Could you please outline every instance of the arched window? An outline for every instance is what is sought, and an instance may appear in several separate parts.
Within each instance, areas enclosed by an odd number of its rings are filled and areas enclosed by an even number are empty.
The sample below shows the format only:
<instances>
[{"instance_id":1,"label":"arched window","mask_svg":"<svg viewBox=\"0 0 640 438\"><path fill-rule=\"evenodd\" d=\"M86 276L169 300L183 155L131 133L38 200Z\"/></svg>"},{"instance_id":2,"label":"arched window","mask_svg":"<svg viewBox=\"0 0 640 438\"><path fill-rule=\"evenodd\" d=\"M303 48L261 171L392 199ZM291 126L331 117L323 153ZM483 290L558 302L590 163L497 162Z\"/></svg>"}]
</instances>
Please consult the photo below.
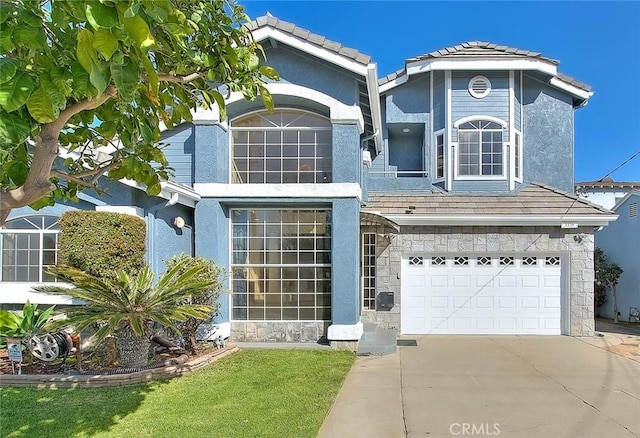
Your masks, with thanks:
<instances>
[{"instance_id":1,"label":"arched window","mask_svg":"<svg viewBox=\"0 0 640 438\"><path fill-rule=\"evenodd\" d=\"M503 175L503 152L502 133L503 127L499 124L495 122L486 120L476 120L463 123L458 126L458 158L457 163L459 176L498 176Z\"/></svg>"},{"instance_id":2,"label":"arched window","mask_svg":"<svg viewBox=\"0 0 640 438\"><path fill-rule=\"evenodd\" d=\"M0 231L0 246L1 250L0 267L0 281L7 282L51 282L56 281L54 277L46 273L45 268L56 265L57 259L58 237L58 226L57 217L41 215L37 215L8 220Z\"/></svg>"},{"instance_id":3,"label":"arched window","mask_svg":"<svg viewBox=\"0 0 640 438\"><path fill-rule=\"evenodd\" d=\"M232 183L327 183L332 181L332 134L330 121L322 116L297 110L277 110L271 113L264 112L253 113L239 118L231 122L232 140Z\"/></svg>"}]
</instances>

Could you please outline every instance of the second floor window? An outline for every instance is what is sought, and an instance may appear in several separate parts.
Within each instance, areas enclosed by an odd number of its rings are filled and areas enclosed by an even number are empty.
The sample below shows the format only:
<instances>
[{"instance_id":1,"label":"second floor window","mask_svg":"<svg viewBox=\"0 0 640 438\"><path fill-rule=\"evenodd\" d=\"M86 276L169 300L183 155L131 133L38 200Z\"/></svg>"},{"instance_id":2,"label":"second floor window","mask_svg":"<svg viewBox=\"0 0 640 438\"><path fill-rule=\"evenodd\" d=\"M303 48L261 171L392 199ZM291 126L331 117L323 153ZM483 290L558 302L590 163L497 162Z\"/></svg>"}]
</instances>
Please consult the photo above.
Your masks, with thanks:
<instances>
[{"instance_id":1,"label":"second floor window","mask_svg":"<svg viewBox=\"0 0 640 438\"><path fill-rule=\"evenodd\" d=\"M463 176L498 176L503 175L503 155L502 128L498 123L482 120L477 120L461 124L458 128L458 175Z\"/></svg>"},{"instance_id":2,"label":"second floor window","mask_svg":"<svg viewBox=\"0 0 640 438\"><path fill-rule=\"evenodd\" d=\"M232 183L328 183L332 181L332 133L330 121L322 116L297 110L277 110L271 113L265 112L254 113L237 119L231 123L232 137Z\"/></svg>"},{"instance_id":3,"label":"second floor window","mask_svg":"<svg viewBox=\"0 0 640 438\"><path fill-rule=\"evenodd\" d=\"M444 134L437 134L436 137L436 179L440 179L444 178L445 163L444 162L445 153L444 142Z\"/></svg>"}]
</instances>

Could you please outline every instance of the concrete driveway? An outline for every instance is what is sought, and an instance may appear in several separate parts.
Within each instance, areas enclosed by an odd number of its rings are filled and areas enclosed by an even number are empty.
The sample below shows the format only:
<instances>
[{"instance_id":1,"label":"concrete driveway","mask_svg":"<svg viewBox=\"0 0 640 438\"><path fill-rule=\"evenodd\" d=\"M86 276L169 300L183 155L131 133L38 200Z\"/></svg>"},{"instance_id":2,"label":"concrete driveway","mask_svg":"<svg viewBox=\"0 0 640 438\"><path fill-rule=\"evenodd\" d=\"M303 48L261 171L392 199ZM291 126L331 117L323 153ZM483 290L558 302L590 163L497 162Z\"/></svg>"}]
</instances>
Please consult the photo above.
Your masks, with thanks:
<instances>
[{"instance_id":1,"label":"concrete driveway","mask_svg":"<svg viewBox=\"0 0 640 438\"><path fill-rule=\"evenodd\" d=\"M412 337L418 345L401 347L397 353L387 356L358 358L320 432L320 437L381 437L486 436L531 437L640 437L640 363L579 339L567 337L455 336Z\"/></svg>"}]
</instances>

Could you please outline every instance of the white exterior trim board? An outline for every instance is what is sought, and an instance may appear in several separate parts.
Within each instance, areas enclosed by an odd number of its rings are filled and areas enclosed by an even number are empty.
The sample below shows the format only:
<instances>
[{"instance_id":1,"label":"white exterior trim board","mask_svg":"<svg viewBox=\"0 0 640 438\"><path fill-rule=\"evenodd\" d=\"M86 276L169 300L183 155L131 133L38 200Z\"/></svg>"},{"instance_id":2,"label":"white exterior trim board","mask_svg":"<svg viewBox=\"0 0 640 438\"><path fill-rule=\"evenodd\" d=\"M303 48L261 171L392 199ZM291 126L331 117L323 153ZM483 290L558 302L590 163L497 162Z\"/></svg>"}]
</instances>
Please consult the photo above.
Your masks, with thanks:
<instances>
[{"instance_id":1,"label":"white exterior trim board","mask_svg":"<svg viewBox=\"0 0 640 438\"><path fill-rule=\"evenodd\" d=\"M300 39L282 31L269 27L264 27L259 29L252 31L253 38L258 42L271 38L307 53L361 75L366 76L368 67L357 62L348 59L340 55Z\"/></svg>"},{"instance_id":2,"label":"white exterior trim board","mask_svg":"<svg viewBox=\"0 0 640 438\"><path fill-rule=\"evenodd\" d=\"M194 188L199 195L203 197L226 198L255 198L315 198L319 199L336 198L354 198L361 200L362 189L358 183L338 183L316 184L236 184L214 183L195 183Z\"/></svg>"},{"instance_id":3,"label":"white exterior trim board","mask_svg":"<svg viewBox=\"0 0 640 438\"><path fill-rule=\"evenodd\" d=\"M442 59L431 59L427 60L414 61L406 64L407 75L422 73L427 71L444 70L534 70L554 76L557 76L557 66L541 60L523 59Z\"/></svg>"}]
</instances>

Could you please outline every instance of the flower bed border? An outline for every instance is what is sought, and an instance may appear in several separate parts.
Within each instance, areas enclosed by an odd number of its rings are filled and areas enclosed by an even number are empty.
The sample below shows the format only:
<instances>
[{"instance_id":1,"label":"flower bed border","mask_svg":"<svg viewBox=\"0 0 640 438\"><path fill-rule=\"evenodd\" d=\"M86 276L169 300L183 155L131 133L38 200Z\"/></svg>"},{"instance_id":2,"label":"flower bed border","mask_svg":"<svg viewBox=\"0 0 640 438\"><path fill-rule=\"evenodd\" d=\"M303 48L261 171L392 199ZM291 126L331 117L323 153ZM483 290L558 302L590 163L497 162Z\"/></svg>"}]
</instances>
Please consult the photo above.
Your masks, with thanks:
<instances>
[{"instance_id":1,"label":"flower bed border","mask_svg":"<svg viewBox=\"0 0 640 438\"><path fill-rule=\"evenodd\" d=\"M101 387L122 386L164 379L168 379L181 376L192 372L239 351L236 345L232 344L223 348L188 361L186 354L171 361L167 361L165 366L151 369L121 374L64 375L50 374L13 375L9 374L0 374L0 387L30 387L43 389L66 388L94 388Z\"/></svg>"}]
</instances>

